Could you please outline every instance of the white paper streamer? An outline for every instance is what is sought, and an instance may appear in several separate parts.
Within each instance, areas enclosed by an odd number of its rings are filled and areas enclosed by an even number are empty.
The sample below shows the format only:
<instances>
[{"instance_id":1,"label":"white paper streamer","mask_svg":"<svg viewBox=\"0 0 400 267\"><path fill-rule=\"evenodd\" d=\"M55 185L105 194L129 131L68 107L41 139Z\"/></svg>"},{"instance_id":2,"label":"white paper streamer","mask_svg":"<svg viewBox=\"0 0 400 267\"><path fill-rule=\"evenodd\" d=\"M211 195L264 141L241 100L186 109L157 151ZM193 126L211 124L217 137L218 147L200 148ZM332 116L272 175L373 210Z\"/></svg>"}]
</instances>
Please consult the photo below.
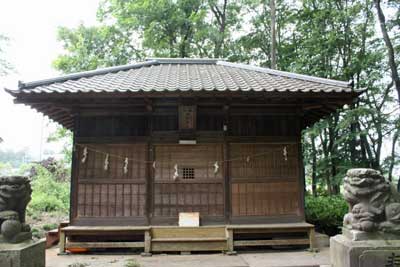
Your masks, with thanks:
<instances>
[{"instance_id":1,"label":"white paper streamer","mask_svg":"<svg viewBox=\"0 0 400 267\"><path fill-rule=\"evenodd\" d=\"M88 151L87 147L84 147L83 153L81 161L83 163L85 163L87 159Z\"/></svg>"},{"instance_id":2,"label":"white paper streamer","mask_svg":"<svg viewBox=\"0 0 400 267\"><path fill-rule=\"evenodd\" d=\"M218 162L217 160L214 164L214 174L217 174L219 170L219 167Z\"/></svg>"},{"instance_id":3,"label":"white paper streamer","mask_svg":"<svg viewBox=\"0 0 400 267\"><path fill-rule=\"evenodd\" d=\"M124 172L124 174L127 174L128 172L128 162L129 162L128 158L125 158L124 163L124 168L123 166Z\"/></svg>"},{"instance_id":4,"label":"white paper streamer","mask_svg":"<svg viewBox=\"0 0 400 267\"><path fill-rule=\"evenodd\" d=\"M153 161L152 167L154 168L152 169L156 169L156 161Z\"/></svg>"},{"instance_id":5,"label":"white paper streamer","mask_svg":"<svg viewBox=\"0 0 400 267\"><path fill-rule=\"evenodd\" d=\"M104 169L106 172L109 168L109 154L106 154L105 160L104 163Z\"/></svg>"},{"instance_id":6,"label":"white paper streamer","mask_svg":"<svg viewBox=\"0 0 400 267\"><path fill-rule=\"evenodd\" d=\"M288 147L284 146L283 151L284 160L287 161L288 159L288 155L287 148Z\"/></svg>"},{"instance_id":7,"label":"white paper streamer","mask_svg":"<svg viewBox=\"0 0 400 267\"><path fill-rule=\"evenodd\" d=\"M175 180L179 177L178 168L178 164L175 164L174 167L175 172L173 176L173 180Z\"/></svg>"}]
</instances>

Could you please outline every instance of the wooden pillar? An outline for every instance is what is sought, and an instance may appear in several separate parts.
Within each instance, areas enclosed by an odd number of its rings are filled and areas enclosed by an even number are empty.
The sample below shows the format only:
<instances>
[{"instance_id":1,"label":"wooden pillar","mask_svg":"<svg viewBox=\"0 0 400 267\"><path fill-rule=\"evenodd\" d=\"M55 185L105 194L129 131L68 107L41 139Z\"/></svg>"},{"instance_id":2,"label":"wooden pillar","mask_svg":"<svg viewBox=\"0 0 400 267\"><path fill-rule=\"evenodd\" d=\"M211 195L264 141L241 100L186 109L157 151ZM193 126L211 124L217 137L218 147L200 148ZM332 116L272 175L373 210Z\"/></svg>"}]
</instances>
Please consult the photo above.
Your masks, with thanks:
<instances>
[{"instance_id":1,"label":"wooden pillar","mask_svg":"<svg viewBox=\"0 0 400 267\"><path fill-rule=\"evenodd\" d=\"M234 244L233 233L233 229L226 229L227 237L227 254L230 255L234 255L237 253L234 250Z\"/></svg>"},{"instance_id":2,"label":"wooden pillar","mask_svg":"<svg viewBox=\"0 0 400 267\"><path fill-rule=\"evenodd\" d=\"M60 232L59 249L59 253L57 254L61 255L65 255L66 254L65 247L66 239L65 232L61 229L60 228Z\"/></svg>"},{"instance_id":3,"label":"wooden pillar","mask_svg":"<svg viewBox=\"0 0 400 267\"><path fill-rule=\"evenodd\" d=\"M309 234L308 232L310 245L310 250L312 250L316 248L315 239L315 231L314 227L313 227L309 229Z\"/></svg>"},{"instance_id":4,"label":"wooden pillar","mask_svg":"<svg viewBox=\"0 0 400 267\"><path fill-rule=\"evenodd\" d=\"M147 121L148 129L147 133L149 137L146 148L147 148L146 159L148 162L146 165L146 214L147 224L149 225L151 224L153 205L152 206L153 201L152 197L153 187L153 183L154 171L152 161L154 161L154 150L153 152L154 147L152 141L152 135L153 129L152 116L153 108L150 102L147 100L146 110L147 108Z\"/></svg>"},{"instance_id":5,"label":"wooden pillar","mask_svg":"<svg viewBox=\"0 0 400 267\"><path fill-rule=\"evenodd\" d=\"M79 113L75 113L73 119L74 123L73 132L72 153L71 166L71 175L70 184L71 182L70 191L70 198L69 221L69 225L73 224L73 220L77 217L78 195L78 176L77 178L78 173L77 170L78 166L77 161L78 161L77 154L78 153L76 144L78 133L79 135L80 123L80 118Z\"/></svg>"},{"instance_id":6,"label":"wooden pillar","mask_svg":"<svg viewBox=\"0 0 400 267\"><path fill-rule=\"evenodd\" d=\"M299 206L300 210L299 211L302 219L305 220L305 192L306 188L305 181L305 177L304 162L303 158L302 141L303 118L303 114L304 115L302 111L298 111L298 138L297 143L298 155L298 161L299 169L298 167L299 175L299 190L300 188L299 196L300 194L299 201Z\"/></svg>"},{"instance_id":7,"label":"wooden pillar","mask_svg":"<svg viewBox=\"0 0 400 267\"><path fill-rule=\"evenodd\" d=\"M225 207L224 211L225 215L225 222L226 224L230 224L231 218L231 190L230 169L230 163L226 160L230 159L230 145L228 141L227 140L228 133L230 125L229 124L229 105L225 105L224 108L225 115L224 122L224 142L223 146L224 152L224 186L224 194L225 192L224 199Z\"/></svg>"},{"instance_id":8,"label":"wooden pillar","mask_svg":"<svg viewBox=\"0 0 400 267\"><path fill-rule=\"evenodd\" d=\"M150 228L147 230L145 230L144 235L144 252L140 255L143 256L151 256L151 236L150 232L151 230Z\"/></svg>"}]
</instances>

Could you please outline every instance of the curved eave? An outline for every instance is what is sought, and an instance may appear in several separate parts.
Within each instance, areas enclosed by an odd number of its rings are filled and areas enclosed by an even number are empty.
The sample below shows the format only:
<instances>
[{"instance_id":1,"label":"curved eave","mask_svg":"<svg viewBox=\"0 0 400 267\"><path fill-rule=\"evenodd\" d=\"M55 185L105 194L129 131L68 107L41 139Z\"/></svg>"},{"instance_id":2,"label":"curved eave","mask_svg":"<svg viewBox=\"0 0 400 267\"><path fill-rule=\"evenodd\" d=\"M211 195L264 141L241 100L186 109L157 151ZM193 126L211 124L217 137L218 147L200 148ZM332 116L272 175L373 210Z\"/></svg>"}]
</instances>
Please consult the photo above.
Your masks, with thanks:
<instances>
[{"instance_id":1,"label":"curved eave","mask_svg":"<svg viewBox=\"0 0 400 267\"><path fill-rule=\"evenodd\" d=\"M301 99L308 100L312 99L316 103L321 102L327 99L332 99L333 103L316 105L307 109L303 109L304 119L304 126L307 127L318 121L341 108L346 104L351 104L355 98L364 92L365 90L354 92L323 92L281 92L277 91L271 92L261 91L248 91L244 92L228 91L223 92L219 91L176 91L172 92L168 91L134 92L110 92L92 93L94 92L82 93L83 92L72 93L68 92L64 93L25 93L18 90L14 90L6 89L6 91L15 97L14 102L18 104L24 104L47 116L52 120L60 124L68 129L73 130L74 119L74 115L79 109L81 101L90 101L94 98L102 99L106 103L111 99L118 101L122 99L132 99L145 105L144 99L169 97L173 98L192 97L239 97L243 98L250 97L258 97L267 101L272 98L275 103L285 102L288 99Z\"/></svg>"}]
</instances>

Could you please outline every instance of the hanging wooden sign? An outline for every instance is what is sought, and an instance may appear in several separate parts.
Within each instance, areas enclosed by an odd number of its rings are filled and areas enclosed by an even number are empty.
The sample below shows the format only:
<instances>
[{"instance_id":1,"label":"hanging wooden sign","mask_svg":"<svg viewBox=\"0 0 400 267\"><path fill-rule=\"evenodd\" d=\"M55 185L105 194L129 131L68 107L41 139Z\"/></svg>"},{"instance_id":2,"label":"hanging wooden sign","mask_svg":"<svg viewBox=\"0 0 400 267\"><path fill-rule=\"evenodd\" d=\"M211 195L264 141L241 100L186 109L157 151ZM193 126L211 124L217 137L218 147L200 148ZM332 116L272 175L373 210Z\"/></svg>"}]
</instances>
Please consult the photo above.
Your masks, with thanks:
<instances>
[{"instance_id":1,"label":"hanging wooden sign","mask_svg":"<svg viewBox=\"0 0 400 267\"><path fill-rule=\"evenodd\" d=\"M196 106L190 105L181 105L179 108L179 126L180 130L195 130L196 126Z\"/></svg>"}]
</instances>

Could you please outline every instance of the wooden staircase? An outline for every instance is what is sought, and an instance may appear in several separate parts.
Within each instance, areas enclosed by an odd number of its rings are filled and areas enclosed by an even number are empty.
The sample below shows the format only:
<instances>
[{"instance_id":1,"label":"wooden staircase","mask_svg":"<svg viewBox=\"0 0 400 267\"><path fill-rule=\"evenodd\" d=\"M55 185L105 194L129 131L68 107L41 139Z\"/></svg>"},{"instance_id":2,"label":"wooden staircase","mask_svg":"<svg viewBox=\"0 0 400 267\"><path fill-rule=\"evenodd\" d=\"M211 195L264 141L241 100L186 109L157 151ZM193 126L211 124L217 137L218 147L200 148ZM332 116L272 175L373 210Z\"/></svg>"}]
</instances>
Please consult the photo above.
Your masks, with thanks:
<instances>
[{"instance_id":1,"label":"wooden staircase","mask_svg":"<svg viewBox=\"0 0 400 267\"><path fill-rule=\"evenodd\" d=\"M151 232L151 252L172 251L188 252L195 251L228 251L227 241L228 239L226 227L222 226L208 227L163 227L152 227Z\"/></svg>"}]
</instances>

